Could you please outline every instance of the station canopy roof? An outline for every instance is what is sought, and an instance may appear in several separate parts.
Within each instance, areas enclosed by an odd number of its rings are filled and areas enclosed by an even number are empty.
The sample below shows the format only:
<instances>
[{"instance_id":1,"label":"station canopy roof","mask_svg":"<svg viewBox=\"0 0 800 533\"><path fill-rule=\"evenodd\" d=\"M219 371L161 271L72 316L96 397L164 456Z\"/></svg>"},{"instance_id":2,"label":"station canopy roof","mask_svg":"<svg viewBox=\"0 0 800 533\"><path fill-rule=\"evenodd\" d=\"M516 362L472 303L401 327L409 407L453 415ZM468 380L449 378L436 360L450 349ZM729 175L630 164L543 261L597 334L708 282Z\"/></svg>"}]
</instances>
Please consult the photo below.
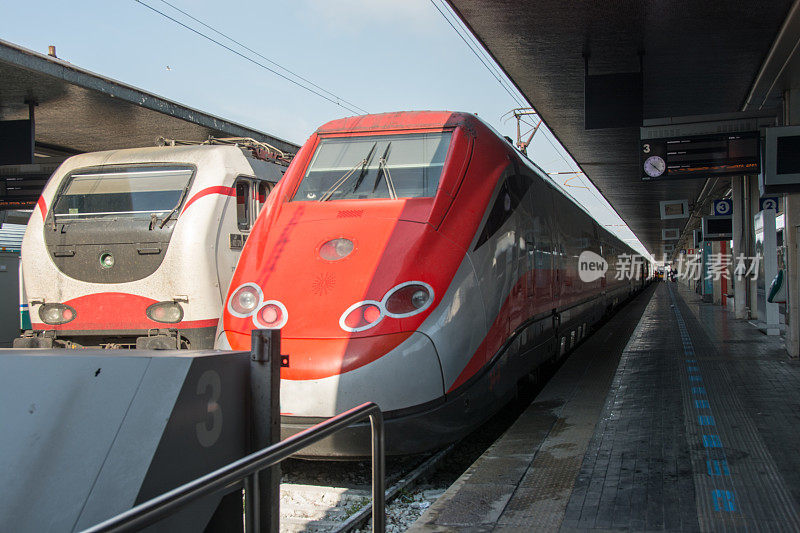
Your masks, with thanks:
<instances>
[{"instance_id":1,"label":"station canopy roof","mask_svg":"<svg viewBox=\"0 0 800 533\"><path fill-rule=\"evenodd\" d=\"M269 144L283 151L294 152L298 149L296 145L276 137L185 106L115 80L82 69L66 61L31 51L0 39L0 120L24 120L29 118L29 103L34 103L35 131L35 149L38 154L64 154L134 147L153 146L159 136L184 140L204 140L210 137L250 137Z\"/></svg>"},{"instance_id":2,"label":"station canopy roof","mask_svg":"<svg viewBox=\"0 0 800 533\"><path fill-rule=\"evenodd\" d=\"M659 201L686 199L697 206L707 179L643 182L640 167L639 126L585 129L584 102L585 68L592 75L642 72L642 120L738 112L747 109L776 108L785 72L780 63L788 61L800 70L792 56L798 37L796 8L790 0L772 0L768 2L732 2L728 0L702 0L655 2L538 0L530 3L512 0L448 0L453 8L503 69L580 166L651 253L660 259L663 248L662 228L684 228L686 220L660 220ZM790 26L789 42L783 57L772 57L779 34L784 26ZM725 180L709 180L709 188L703 194L704 199L721 191Z\"/></svg>"}]
</instances>

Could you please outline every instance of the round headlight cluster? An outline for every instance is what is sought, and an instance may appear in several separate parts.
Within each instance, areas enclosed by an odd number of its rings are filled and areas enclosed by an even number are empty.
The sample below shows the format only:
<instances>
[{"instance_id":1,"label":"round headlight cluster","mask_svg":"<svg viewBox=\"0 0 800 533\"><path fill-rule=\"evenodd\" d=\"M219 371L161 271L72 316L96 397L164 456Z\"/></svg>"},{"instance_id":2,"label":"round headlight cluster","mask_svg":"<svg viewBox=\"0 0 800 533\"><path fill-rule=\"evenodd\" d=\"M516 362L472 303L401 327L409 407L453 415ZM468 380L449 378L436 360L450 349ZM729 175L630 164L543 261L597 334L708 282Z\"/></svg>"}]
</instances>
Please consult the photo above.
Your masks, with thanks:
<instances>
[{"instance_id":1,"label":"round headlight cluster","mask_svg":"<svg viewBox=\"0 0 800 533\"><path fill-rule=\"evenodd\" d=\"M279 329L285 325L288 314L285 307L282 303L273 300L264 303L253 316L253 322L259 329Z\"/></svg>"},{"instance_id":2,"label":"round headlight cluster","mask_svg":"<svg viewBox=\"0 0 800 533\"><path fill-rule=\"evenodd\" d=\"M280 302L273 300L265 301L260 287L254 283L245 283L236 289L232 294L228 302L227 308L231 315L241 318L251 317L253 324L260 329L280 329L285 325L288 319L288 313L285 306Z\"/></svg>"},{"instance_id":3,"label":"round headlight cluster","mask_svg":"<svg viewBox=\"0 0 800 533\"><path fill-rule=\"evenodd\" d=\"M51 325L56 325L68 323L76 318L77 314L74 308L60 303L53 304L42 304L39 308L39 318L45 323Z\"/></svg>"},{"instance_id":4,"label":"round headlight cluster","mask_svg":"<svg viewBox=\"0 0 800 533\"><path fill-rule=\"evenodd\" d=\"M352 305L341 315L339 323L342 329L349 332L360 332L375 326L386 316L393 318L403 318L412 316L422 312L431 306L434 298L433 288L429 284L418 281L410 281L398 285L389 290L380 302L372 300L365 300Z\"/></svg>"},{"instance_id":5,"label":"round headlight cluster","mask_svg":"<svg viewBox=\"0 0 800 533\"><path fill-rule=\"evenodd\" d=\"M242 318L251 316L258 306L262 298L262 293L260 287L252 283L247 283L235 290L229 301L228 306L229 311L235 316Z\"/></svg>"},{"instance_id":6,"label":"round headlight cluster","mask_svg":"<svg viewBox=\"0 0 800 533\"><path fill-rule=\"evenodd\" d=\"M424 285L413 283L396 289L386 300L386 307L387 311L395 315L401 315L406 316L415 312L426 306L432 295Z\"/></svg>"}]
</instances>

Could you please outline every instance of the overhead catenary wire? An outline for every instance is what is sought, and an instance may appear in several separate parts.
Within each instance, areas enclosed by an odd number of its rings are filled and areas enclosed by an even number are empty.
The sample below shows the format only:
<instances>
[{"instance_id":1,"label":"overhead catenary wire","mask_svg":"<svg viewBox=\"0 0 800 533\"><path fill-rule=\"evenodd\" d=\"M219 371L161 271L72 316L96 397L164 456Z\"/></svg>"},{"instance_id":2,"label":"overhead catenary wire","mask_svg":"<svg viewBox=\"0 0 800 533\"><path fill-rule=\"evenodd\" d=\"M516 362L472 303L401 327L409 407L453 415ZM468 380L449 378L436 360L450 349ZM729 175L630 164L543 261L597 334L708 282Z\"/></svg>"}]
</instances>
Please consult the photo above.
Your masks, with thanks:
<instances>
[{"instance_id":1,"label":"overhead catenary wire","mask_svg":"<svg viewBox=\"0 0 800 533\"><path fill-rule=\"evenodd\" d=\"M471 43L453 23L445 13L451 11L447 8L441 9L435 0L430 0L432 4L445 20L465 43L471 51L511 97L520 107L527 107L531 105L526 101L521 101L512 89L503 81L506 76L496 65L490 55L486 55L484 48L480 43ZM574 171L574 175L566 180L563 184L548 176L550 180L575 201L582 205L566 187L587 189L601 207L621 220L619 215L605 198L597 195L597 190L593 183L589 186L581 186L569 185L565 183L577 177L583 182L582 176L587 176L579 167L575 170L577 163L565 156L563 149L559 149L550 138L553 134L545 124L543 135L545 139L564 162L569 169ZM463 31L471 36L472 32L466 27ZM526 120L522 120L531 127L537 127ZM452 15L456 19L461 27L459 16Z\"/></svg>"},{"instance_id":2,"label":"overhead catenary wire","mask_svg":"<svg viewBox=\"0 0 800 533\"><path fill-rule=\"evenodd\" d=\"M214 38L163 12L141 0L133 0L137 3L157 13L163 17L194 33L252 63L268 71L301 88L351 112L357 114L362 114L365 112L354 106L346 105L342 99L338 101L281 73L270 67L236 50Z\"/></svg>"},{"instance_id":3,"label":"overhead catenary wire","mask_svg":"<svg viewBox=\"0 0 800 533\"><path fill-rule=\"evenodd\" d=\"M320 86L308 79L298 74L270 59L239 41L222 32L177 6L165 0L159 0L163 3L206 28L260 58L266 61L272 65L284 71L334 98L338 101L342 102L367 115L367 111L353 103L348 101L343 98Z\"/></svg>"},{"instance_id":4,"label":"overhead catenary wire","mask_svg":"<svg viewBox=\"0 0 800 533\"><path fill-rule=\"evenodd\" d=\"M495 77L516 102L524 107L531 105L526 101L525 96L518 92L505 73L499 66L491 55L460 17L458 17L452 10L447 9L445 0L439 0L445 6L444 10L445 14L449 16L460 29L456 31L468 37L474 54L475 52L485 59L485 64L495 73Z\"/></svg>"},{"instance_id":5,"label":"overhead catenary wire","mask_svg":"<svg viewBox=\"0 0 800 533\"><path fill-rule=\"evenodd\" d=\"M470 50L483 65L487 70L498 82L514 101L521 107L529 107L528 103L520 100L518 96L503 83L502 77L497 74L487 62L462 33L453 23L445 13L446 8L444 12L437 4L435 0L430 0L434 7L467 46Z\"/></svg>"}]
</instances>

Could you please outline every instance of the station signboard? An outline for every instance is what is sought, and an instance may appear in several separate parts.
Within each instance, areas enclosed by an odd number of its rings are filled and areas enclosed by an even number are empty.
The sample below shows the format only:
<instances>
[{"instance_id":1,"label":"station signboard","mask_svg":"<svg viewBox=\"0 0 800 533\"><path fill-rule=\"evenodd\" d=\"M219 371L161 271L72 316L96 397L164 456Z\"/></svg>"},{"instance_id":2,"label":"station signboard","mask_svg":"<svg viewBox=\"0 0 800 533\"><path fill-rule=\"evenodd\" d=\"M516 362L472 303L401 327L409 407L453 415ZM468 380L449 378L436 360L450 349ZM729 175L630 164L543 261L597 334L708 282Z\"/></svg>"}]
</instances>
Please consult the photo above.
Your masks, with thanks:
<instances>
[{"instance_id":1,"label":"station signboard","mask_svg":"<svg viewBox=\"0 0 800 533\"><path fill-rule=\"evenodd\" d=\"M779 197L762 197L759 201L760 212L761 211L769 209L773 210L777 212L779 204Z\"/></svg>"},{"instance_id":2,"label":"station signboard","mask_svg":"<svg viewBox=\"0 0 800 533\"><path fill-rule=\"evenodd\" d=\"M706 178L710 176L756 174L760 173L760 139L758 132L721 133L640 140L641 177L643 181Z\"/></svg>"},{"instance_id":3,"label":"station signboard","mask_svg":"<svg viewBox=\"0 0 800 533\"><path fill-rule=\"evenodd\" d=\"M732 200L728 199L723 199L719 200L715 200L713 204L713 215L732 215L732 206L733 208Z\"/></svg>"}]
</instances>

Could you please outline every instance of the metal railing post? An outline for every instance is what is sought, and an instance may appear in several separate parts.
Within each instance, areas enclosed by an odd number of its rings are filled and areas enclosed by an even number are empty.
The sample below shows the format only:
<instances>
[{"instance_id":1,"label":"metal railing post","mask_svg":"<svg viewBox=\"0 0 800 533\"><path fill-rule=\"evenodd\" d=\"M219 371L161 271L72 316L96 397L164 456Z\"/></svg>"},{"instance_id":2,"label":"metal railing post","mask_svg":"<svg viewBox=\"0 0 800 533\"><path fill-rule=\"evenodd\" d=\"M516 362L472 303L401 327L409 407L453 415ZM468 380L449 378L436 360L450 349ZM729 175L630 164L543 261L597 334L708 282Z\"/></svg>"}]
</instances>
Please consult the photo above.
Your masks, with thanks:
<instances>
[{"instance_id":1,"label":"metal railing post","mask_svg":"<svg viewBox=\"0 0 800 533\"><path fill-rule=\"evenodd\" d=\"M372 511L373 521L373 533L384 533L385 529L385 449L383 417L379 414L371 413L369 417L371 427L372 463L372 489L373 507Z\"/></svg>"},{"instance_id":2,"label":"metal railing post","mask_svg":"<svg viewBox=\"0 0 800 533\"><path fill-rule=\"evenodd\" d=\"M244 479L244 497L245 533L258 533L259 528L258 519L258 510L259 506L258 499L258 479L256 474L252 474Z\"/></svg>"},{"instance_id":3,"label":"metal railing post","mask_svg":"<svg viewBox=\"0 0 800 533\"><path fill-rule=\"evenodd\" d=\"M265 529L266 523L260 520L264 504L263 490L258 487L261 480L257 473L270 468L308 446L332 435L369 416L371 425L373 480L373 531L380 533L385 532L385 482L384 477L385 449L382 412L376 403L368 402L340 414L265 448L154 498L88 529L83 533L120 532L135 532L172 514L183 506L207 495L224 493L241 486L241 480L245 480L245 489L252 498L247 498L245 513L251 517L246 526L248 533L255 528ZM278 521L277 511L273 520Z\"/></svg>"},{"instance_id":4,"label":"metal railing post","mask_svg":"<svg viewBox=\"0 0 800 533\"><path fill-rule=\"evenodd\" d=\"M250 390L251 432L250 451L254 452L275 444L280 441L280 412L279 407L280 385L280 330L253 330L251 335ZM279 531L279 498L280 466L276 465L253 475L257 478L252 484L251 498L253 502L251 518L252 528L247 526L248 531L255 533L275 532Z\"/></svg>"}]
</instances>

